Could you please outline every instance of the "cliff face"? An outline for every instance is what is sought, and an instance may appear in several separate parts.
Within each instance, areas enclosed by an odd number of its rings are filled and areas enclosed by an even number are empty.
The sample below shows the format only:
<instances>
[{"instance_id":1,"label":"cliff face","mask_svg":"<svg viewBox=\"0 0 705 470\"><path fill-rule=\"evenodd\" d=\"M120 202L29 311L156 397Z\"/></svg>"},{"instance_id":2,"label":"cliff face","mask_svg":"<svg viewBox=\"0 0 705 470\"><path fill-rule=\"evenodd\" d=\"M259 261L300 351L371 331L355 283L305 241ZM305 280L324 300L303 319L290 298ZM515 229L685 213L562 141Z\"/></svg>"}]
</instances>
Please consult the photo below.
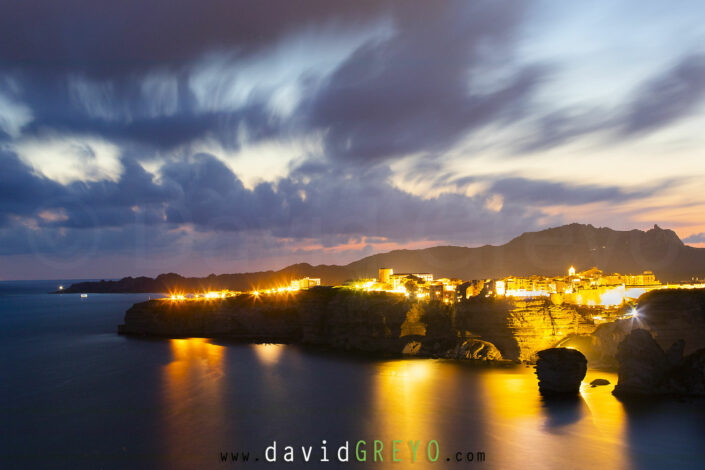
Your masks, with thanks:
<instances>
[{"instance_id":1,"label":"cliff face","mask_svg":"<svg viewBox=\"0 0 705 470\"><path fill-rule=\"evenodd\" d=\"M305 292L297 306L302 320L302 334L301 341L306 344L321 345L346 350L387 353L397 353L401 351L404 343L401 339L401 327L412 304L402 296L388 295L379 293L365 294L335 289L320 289L321 295L315 295L314 291Z\"/></svg>"},{"instance_id":2,"label":"cliff face","mask_svg":"<svg viewBox=\"0 0 705 470\"><path fill-rule=\"evenodd\" d=\"M294 305L286 299L269 299L265 302L252 302L248 295L207 302L174 302L162 300L154 300L136 304L126 312L124 324L119 326L119 332L125 334L173 337L230 337L257 340L288 341L297 339L301 333L301 323Z\"/></svg>"},{"instance_id":3,"label":"cliff face","mask_svg":"<svg viewBox=\"0 0 705 470\"><path fill-rule=\"evenodd\" d=\"M407 349L420 354L450 357L470 357L459 349L464 344L468 347L478 341L485 341L496 347L505 359L534 361L538 351L557 346L571 346L581 351L593 366L616 367L618 346L633 329L642 328L650 332L661 348L667 350L674 342L685 340L685 355L705 347L705 291L654 291L640 298L637 317L595 326L590 317L593 312L566 305L557 306L546 300L511 301L506 299L476 299L452 306L436 302L413 302L402 296L380 293L364 293L332 288L316 288L290 296L261 296L257 298L247 295L213 301L175 302L161 300L139 303L128 310L119 331L128 334L174 337L230 337L251 341L296 342L345 350L397 354ZM617 315L617 311L605 311L604 316Z\"/></svg>"},{"instance_id":4,"label":"cliff face","mask_svg":"<svg viewBox=\"0 0 705 470\"><path fill-rule=\"evenodd\" d=\"M592 333L596 327L593 322L573 307L565 305L557 306L546 300L484 300L469 302L456 305L456 327L470 335L478 336L496 345L502 353L503 357L514 360L533 361L538 351L553 347L572 335L584 335Z\"/></svg>"},{"instance_id":5,"label":"cliff face","mask_svg":"<svg viewBox=\"0 0 705 470\"><path fill-rule=\"evenodd\" d=\"M402 296L379 293L360 293L341 289L318 288L298 293L295 297L261 296L257 298L247 295L215 301L175 302L160 300L137 304L127 311L120 333L171 336L233 337L247 340L297 342L346 350L386 353L400 353L408 342L417 341L422 353L444 356L467 339L479 339L494 344L506 360L533 360L537 351L554 346L569 335L590 334L595 327L578 312L570 307L556 306L544 300L518 302L483 300L453 306L440 303L413 302Z\"/></svg>"}]
</instances>

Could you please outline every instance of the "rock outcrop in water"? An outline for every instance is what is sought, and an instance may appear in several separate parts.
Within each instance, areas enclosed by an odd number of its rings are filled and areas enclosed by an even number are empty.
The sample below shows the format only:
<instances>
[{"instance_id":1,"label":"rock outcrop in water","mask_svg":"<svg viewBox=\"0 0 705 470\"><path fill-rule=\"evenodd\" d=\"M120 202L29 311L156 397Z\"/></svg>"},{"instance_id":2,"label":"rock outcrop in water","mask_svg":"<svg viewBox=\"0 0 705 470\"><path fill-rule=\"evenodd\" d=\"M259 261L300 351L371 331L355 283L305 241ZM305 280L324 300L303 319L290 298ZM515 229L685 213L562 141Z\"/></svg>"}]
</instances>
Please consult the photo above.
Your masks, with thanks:
<instances>
[{"instance_id":1,"label":"rock outcrop in water","mask_svg":"<svg viewBox=\"0 0 705 470\"><path fill-rule=\"evenodd\" d=\"M490 342L477 339L473 339L462 342L453 349L447 352L444 357L454 359L480 360L485 361L502 360L503 358L501 353L494 344L490 343Z\"/></svg>"},{"instance_id":2,"label":"rock outcrop in water","mask_svg":"<svg viewBox=\"0 0 705 470\"><path fill-rule=\"evenodd\" d=\"M620 365L618 383L614 390L614 395L646 394L661 393L664 380L670 366L667 356L658 344L645 329L635 329L619 344L617 356Z\"/></svg>"},{"instance_id":3,"label":"rock outcrop in water","mask_svg":"<svg viewBox=\"0 0 705 470\"><path fill-rule=\"evenodd\" d=\"M555 395L578 395L581 383L587 372L587 360L584 355L575 349L563 348L552 348L537 352L536 373L539 380L539 389L542 394L546 396Z\"/></svg>"},{"instance_id":4,"label":"rock outcrop in water","mask_svg":"<svg viewBox=\"0 0 705 470\"><path fill-rule=\"evenodd\" d=\"M590 386L594 388L594 387L601 386L609 385L610 383L610 381L606 379L598 378L590 382Z\"/></svg>"},{"instance_id":5,"label":"rock outcrop in water","mask_svg":"<svg viewBox=\"0 0 705 470\"><path fill-rule=\"evenodd\" d=\"M705 395L705 349L701 349L685 357L682 356L684 345L682 340L676 342L668 351L664 351L654 339L649 332L643 329L634 329L619 345L617 357L619 361L619 376L618 383L613 392L616 396L623 397L651 395Z\"/></svg>"}]
</instances>

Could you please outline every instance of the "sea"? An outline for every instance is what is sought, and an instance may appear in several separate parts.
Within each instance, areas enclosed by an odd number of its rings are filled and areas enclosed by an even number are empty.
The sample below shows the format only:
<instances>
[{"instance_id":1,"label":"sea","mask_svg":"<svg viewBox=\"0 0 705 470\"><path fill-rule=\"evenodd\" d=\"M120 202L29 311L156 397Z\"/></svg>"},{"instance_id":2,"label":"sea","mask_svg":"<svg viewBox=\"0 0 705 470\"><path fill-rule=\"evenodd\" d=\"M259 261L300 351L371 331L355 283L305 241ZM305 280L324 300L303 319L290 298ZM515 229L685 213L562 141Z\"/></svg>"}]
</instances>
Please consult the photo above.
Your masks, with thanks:
<instances>
[{"instance_id":1,"label":"sea","mask_svg":"<svg viewBox=\"0 0 705 470\"><path fill-rule=\"evenodd\" d=\"M445 360L423 359L381 359L343 355L291 345L231 343L201 338L155 339L119 336L116 331L130 305L160 295L140 294L52 294L65 281L0 281L0 469L99 469L316 468L439 469L705 469L705 404L699 400L663 400L623 403L610 394L617 377L615 373L589 369L579 397L573 400L545 401L540 396L532 366L481 367ZM606 378L612 385L591 388L588 383L596 378Z\"/></svg>"}]
</instances>

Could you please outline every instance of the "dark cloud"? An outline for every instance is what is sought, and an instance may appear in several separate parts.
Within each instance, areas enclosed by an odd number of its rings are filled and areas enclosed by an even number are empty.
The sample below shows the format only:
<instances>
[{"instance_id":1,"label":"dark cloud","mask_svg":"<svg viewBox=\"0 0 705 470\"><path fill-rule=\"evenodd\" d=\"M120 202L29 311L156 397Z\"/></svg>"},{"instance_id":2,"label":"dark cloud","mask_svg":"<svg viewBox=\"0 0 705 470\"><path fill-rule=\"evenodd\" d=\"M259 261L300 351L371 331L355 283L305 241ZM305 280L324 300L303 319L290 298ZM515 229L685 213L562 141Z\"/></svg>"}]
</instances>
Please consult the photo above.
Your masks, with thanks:
<instances>
[{"instance_id":1,"label":"dark cloud","mask_svg":"<svg viewBox=\"0 0 705 470\"><path fill-rule=\"evenodd\" d=\"M31 0L0 14L0 62L21 84L20 98L31 108L34 118L24 129L25 134L40 134L45 131L99 135L109 139L149 144L161 148L172 148L209 135L228 148L238 147L237 130L245 126L252 141L289 133L325 132L327 156L358 161L379 161L403 154L446 149L470 131L494 121L515 118L524 113L527 101L543 75L543 68L511 66L515 37L528 7L505 1L466 2L458 0L433 5L423 1L397 1L331 2L324 0L268 2L208 0L194 13L193 3L182 0L166 2L81 2L59 6L56 2ZM241 60L261 53L295 33L318 30L322 41L332 31L320 32L325 25L338 24L343 28L363 30L384 17L392 22L388 38L368 40L323 81L300 78L304 96L294 114L286 121L267 107L272 91L249 95L238 109L205 110L200 107L188 80L204 64L196 61L217 50L226 51L233 69L222 73L236 74ZM170 96L144 92L144 78L156 71L163 74L155 78ZM485 76L499 67L507 68L504 78L488 81ZM170 108L154 114L155 101ZM224 90L212 89L204 92L217 98Z\"/></svg>"},{"instance_id":2,"label":"dark cloud","mask_svg":"<svg viewBox=\"0 0 705 470\"><path fill-rule=\"evenodd\" d=\"M349 237L378 237L402 241L432 239L474 240L491 225L500 233L513 233L521 227L533 226L540 212L525 207L557 203L573 205L604 201L617 202L649 195L655 189L628 192L613 186L568 185L556 182L511 178L496 180L486 193L471 197L453 193L445 193L433 198L423 198L394 187L390 182L391 171L387 167L377 166L363 170L331 165L325 166L305 163L274 183L261 183L250 189L220 160L210 154L198 154L188 158L165 162L158 181L131 157L122 158L123 172L117 181L76 182L65 185L37 176L12 154L5 153L1 155L4 166L0 212L7 222L12 215L33 220L40 229L70 228L75 229L117 228L138 224L171 227L189 226L200 232L247 233L263 231L279 238L333 240L337 243ZM503 195L504 203L499 211L488 209L486 197L493 194Z\"/></svg>"},{"instance_id":3,"label":"dark cloud","mask_svg":"<svg viewBox=\"0 0 705 470\"><path fill-rule=\"evenodd\" d=\"M588 109L566 108L553 111L536 119L531 134L518 141L514 148L521 153L534 152L554 148L568 143L576 139L593 133L612 129L618 122L612 110L598 109Z\"/></svg>"},{"instance_id":4,"label":"dark cloud","mask_svg":"<svg viewBox=\"0 0 705 470\"><path fill-rule=\"evenodd\" d=\"M33 120L23 129L26 134L40 134L44 131L99 135L108 139L150 144L160 148L172 148L206 136L216 138L226 147L237 148L237 130L246 125L249 139L255 141L282 131L276 116L264 106L269 96L252 96L240 107L223 111L199 109L188 82L199 60L215 51L225 51L235 64L261 53L292 35L322 28L337 31L360 29L388 14L393 1L331 2L324 0L258 2L249 0L206 0L197 4L187 0L149 1L124 0L120 2L71 0L64 2L29 0L22 3L0 0L0 92L7 88L8 76L16 86L12 93L32 110ZM168 87L159 80L173 81L177 89L164 96L144 88L144 80L156 72L157 86ZM155 113L154 103L168 107ZM207 94L216 95L219 90L206 90ZM0 141L8 138L3 131Z\"/></svg>"},{"instance_id":5,"label":"dark cloud","mask_svg":"<svg viewBox=\"0 0 705 470\"><path fill-rule=\"evenodd\" d=\"M517 205L507 204L498 212L488 210L482 197L471 198L455 194L447 194L427 200L393 187L388 180L391 172L382 166L362 173L332 167L306 172L312 165L304 165L275 184L262 183L251 189L245 187L238 177L218 159L209 154L199 154L187 159L164 163L159 183L138 164L129 158L122 159L124 170L118 181L76 182L64 185L33 175L30 169L11 155L4 154L3 158L12 180L18 181L20 185L4 185L0 200L0 212L8 222L11 215L22 220L13 224L55 237L56 230L67 229L82 234L71 239L80 240L93 230L113 234L115 229L125 228L128 234L134 225L161 226L167 231L189 226L202 233L264 233L280 239L314 239L330 245L356 237L375 237L402 241L446 238L472 240L487 233L489 226L498 233L513 233L521 226L533 226L534 214ZM117 237L115 250L123 246Z\"/></svg>"},{"instance_id":6,"label":"dark cloud","mask_svg":"<svg viewBox=\"0 0 705 470\"><path fill-rule=\"evenodd\" d=\"M209 229L233 231L264 228L270 228L273 221L280 219L284 201L274 191L270 183L262 183L252 190L248 190L236 175L218 159L209 154L198 154L187 160L173 163L164 167L162 173L165 180L174 184L179 188L178 195L166 208L166 220L171 223L193 223L202 229Z\"/></svg>"},{"instance_id":7,"label":"dark cloud","mask_svg":"<svg viewBox=\"0 0 705 470\"><path fill-rule=\"evenodd\" d=\"M427 3L415 9L403 9L396 18L394 34L389 39L369 41L354 52L312 96L305 111L312 126L326 129L327 150L332 157L377 161L409 153L444 150L468 132L496 120L521 114L526 100L542 77L542 69L537 67L510 67L512 46L517 26L522 20L525 7L505 1L482 2L447 2L442 5ZM492 87L480 83L484 73L501 64L511 68L510 78L494 82Z\"/></svg>"},{"instance_id":8,"label":"dark cloud","mask_svg":"<svg viewBox=\"0 0 705 470\"><path fill-rule=\"evenodd\" d=\"M647 132L669 125L694 112L701 103L705 97L705 55L697 54L684 57L678 64L661 75L653 78L643 85L637 92L625 116L623 132L627 134L635 134Z\"/></svg>"},{"instance_id":9,"label":"dark cloud","mask_svg":"<svg viewBox=\"0 0 705 470\"><path fill-rule=\"evenodd\" d=\"M82 73L101 77L130 74L158 66L178 68L210 49L229 49L244 55L252 54L302 28L328 22L338 22L348 26L363 23L383 11L390 2L374 0L360 0L353 2L332 2L328 0L308 0L301 2L286 0L259 1L253 0L201 0L196 6L191 0L123 0L116 2L105 0L68 0L59 2L51 0L27 0L20 2L1 0L0 5L0 65L6 68L30 69L46 73Z\"/></svg>"},{"instance_id":10,"label":"dark cloud","mask_svg":"<svg viewBox=\"0 0 705 470\"><path fill-rule=\"evenodd\" d=\"M30 136L40 136L46 131L70 134L97 135L118 142L149 145L161 149L172 149L208 135L216 138L227 148L238 148L237 130L243 126L247 126L249 138L254 141L279 134L283 126L280 119L272 115L263 101L252 101L236 109L227 111L220 110L204 111L199 109L192 91L187 85L185 76L165 76L160 79L174 86L173 95L157 100L143 90L144 77L130 77L99 82L93 82L73 76L59 78L26 76L23 82L22 100L32 109L34 117L23 129L24 134ZM153 109L161 104L169 110Z\"/></svg>"},{"instance_id":11,"label":"dark cloud","mask_svg":"<svg viewBox=\"0 0 705 470\"><path fill-rule=\"evenodd\" d=\"M674 66L646 80L635 90L630 99L613 107L569 107L552 110L534 119L531 125L531 132L513 146L514 150L521 154L546 150L562 146L584 136L605 132L604 144L611 145L628 137L632 137L653 132L670 125L695 112L705 99L705 55L693 54L684 57Z\"/></svg>"},{"instance_id":12,"label":"dark cloud","mask_svg":"<svg viewBox=\"0 0 705 470\"><path fill-rule=\"evenodd\" d=\"M45 225L77 228L110 227L118 227L135 223L152 224L163 223L163 205L173 198L179 189L169 184L155 184L152 175L146 172L136 161L130 158L122 158L123 172L118 181L103 180L94 182L74 182L66 186L64 198L54 202L51 206L63 209L66 219L46 222Z\"/></svg>"},{"instance_id":13,"label":"dark cloud","mask_svg":"<svg viewBox=\"0 0 705 470\"><path fill-rule=\"evenodd\" d=\"M267 230L278 238L307 238L337 241L356 236L381 237L402 241L443 237L472 238L480 223L507 218L499 224L503 227L517 223L530 223L521 208L508 205L501 214L486 210L484 199L447 194L434 199L424 199L393 187L389 182L390 171L384 167L376 167L362 172L333 166L324 168L311 164L305 164L275 184L263 183L250 190L220 161L209 155L201 154L188 160L171 165L163 170L163 180L175 183L180 189L179 196L166 207L167 221L173 223L193 223L201 230L238 231Z\"/></svg>"},{"instance_id":14,"label":"dark cloud","mask_svg":"<svg viewBox=\"0 0 705 470\"><path fill-rule=\"evenodd\" d=\"M616 186L605 186L578 184L571 184L541 180L534 180L522 178L504 178L493 183L489 191L501 194L506 201L512 201L519 203L545 205L557 204L564 205L577 205L598 202L620 202L628 200L641 198L652 195L655 191L671 184L672 182L660 183L653 188L635 191L628 191Z\"/></svg>"},{"instance_id":15,"label":"dark cloud","mask_svg":"<svg viewBox=\"0 0 705 470\"><path fill-rule=\"evenodd\" d=\"M157 185L153 180L153 175L149 174L135 161L129 158L122 159L123 173L118 181L103 180L92 182L75 182L64 185L39 175L31 168L19 160L15 154L8 152L0 152L0 209L0 226L7 225L12 217L31 219L41 228L77 228L118 227L138 221L142 223L162 223L163 219L159 208L169 200L176 189L167 185Z\"/></svg>"},{"instance_id":16,"label":"dark cloud","mask_svg":"<svg viewBox=\"0 0 705 470\"><path fill-rule=\"evenodd\" d=\"M0 227L7 224L11 215L26 215L33 214L37 208L46 202L65 196L65 188L56 182L37 175L28 167L18 159L16 155L10 152L0 150Z\"/></svg>"}]
</instances>

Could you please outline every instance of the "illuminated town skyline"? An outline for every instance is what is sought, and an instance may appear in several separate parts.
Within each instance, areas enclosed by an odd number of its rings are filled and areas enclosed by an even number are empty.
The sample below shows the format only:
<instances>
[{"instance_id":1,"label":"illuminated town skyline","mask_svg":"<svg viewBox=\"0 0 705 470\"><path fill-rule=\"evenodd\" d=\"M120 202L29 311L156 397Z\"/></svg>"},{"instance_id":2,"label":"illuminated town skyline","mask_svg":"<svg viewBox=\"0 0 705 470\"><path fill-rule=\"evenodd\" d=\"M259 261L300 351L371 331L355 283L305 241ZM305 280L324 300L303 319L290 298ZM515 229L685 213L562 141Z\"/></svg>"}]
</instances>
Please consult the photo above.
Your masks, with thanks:
<instances>
[{"instance_id":1,"label":"illuminated town skyline","mask_svg":"<svg viewBox=\"0 0 705 470\"><path fill-rule=\"evenodd\" d=\"M32 0L26 9L3 4L0 19L0 279L117 277L168 272L195 275L277 269L293 263L343 264L377 252L442 245L474 246L503 244L522 233L579 221L621 230L659 226L674 230L688 245L705 248L703 136L705 89L705 7L702 2L602 1L570 6L554 1L511 2L305 1L293 8L289 2L204 1L195 15L191 2L94 2L88 6L72 1L61 7L47 0Z\"/></svg>"},{"instance_id":2,"label":"illuminated town skyline","mask_svg":"<svg viewBox=\"0 0 705 470\"><path fill-rule=\"evenodd\" d=\"M564 275L554 276L532 275L470 280L444 277L435 279L432 273L409 272L405 273L396 272L390 267L379 268L377 277L351 279L339 285L329 284L325 287L350 289L359 292L401 295L414 300L429 302L437 301L449 304L489 298L519 301L545 300L556 306L566 305L599 309L591 317L598 323L605 320L603 311L611 309L612 315L631 305L626 311L627 316L635 315L634 305L641 296L654 290L673 289L684 290L705 288L705 280L694 278L688 281L662 283L650 269L639 273L606 273L596 267L579 272L571 265ZM216 301L241 295L250 296L253 301L261 300L262 296L289 297L301 291L322 286L322 279L306 276L293 279L287 284L269 282L256 286L247 291L203 289L191 292L178 288L171 290L161 299L167 301ZM63 291L64 287L60 286L58 291Z\"/></svg>"}]
</instances>

